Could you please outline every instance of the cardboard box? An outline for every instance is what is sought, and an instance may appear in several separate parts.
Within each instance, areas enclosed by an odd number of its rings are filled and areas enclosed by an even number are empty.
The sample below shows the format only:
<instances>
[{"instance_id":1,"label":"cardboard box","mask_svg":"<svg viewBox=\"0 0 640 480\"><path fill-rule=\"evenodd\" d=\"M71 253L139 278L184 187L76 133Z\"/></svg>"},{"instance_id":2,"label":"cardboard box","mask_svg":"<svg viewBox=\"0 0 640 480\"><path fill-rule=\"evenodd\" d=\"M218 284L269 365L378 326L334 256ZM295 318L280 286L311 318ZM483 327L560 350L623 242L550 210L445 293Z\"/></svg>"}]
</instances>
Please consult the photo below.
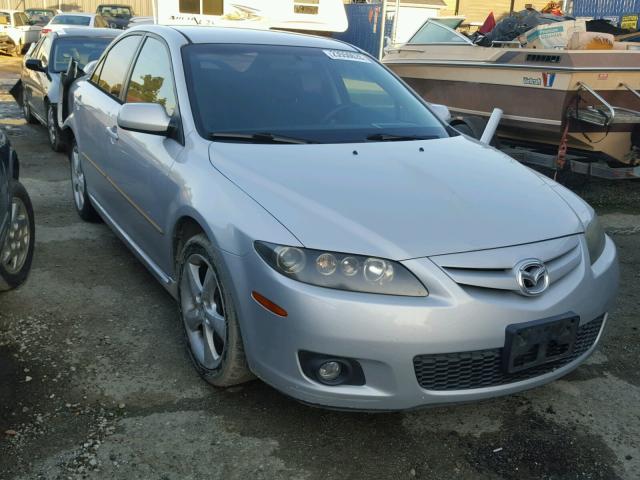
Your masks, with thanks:
<instances>
[{"instance_id":1,"label":"cardboard box","mask_svg":"<svg viewBox=\"0 0 640 480\"><path fill-rule=\"evenodd\" d=\"M566 48L573 34L577 32L586 32L586 20L577 20L575 21L567 21L540 25L528 31L519 37L522 44L526 44L526 48L553 49L562 49Z\"/></svg>"}]
</instances>

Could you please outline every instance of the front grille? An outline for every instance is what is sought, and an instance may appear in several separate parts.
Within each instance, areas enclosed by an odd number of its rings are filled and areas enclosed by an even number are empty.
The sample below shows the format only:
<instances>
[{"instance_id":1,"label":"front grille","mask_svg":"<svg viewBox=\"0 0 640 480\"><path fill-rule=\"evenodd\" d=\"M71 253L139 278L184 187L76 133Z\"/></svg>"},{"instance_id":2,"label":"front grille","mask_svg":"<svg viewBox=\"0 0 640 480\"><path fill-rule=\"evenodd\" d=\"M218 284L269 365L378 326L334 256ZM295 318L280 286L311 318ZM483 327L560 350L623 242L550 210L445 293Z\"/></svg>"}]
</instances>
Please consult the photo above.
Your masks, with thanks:
<instances>
[{"instance_id":1,"label":"front grille","mask_svg":"<svg viewBox=\"0 0 640 480\"><path fill-rule=\"evenodd\" d=\"M601 329L604 320L604 316L578 327L577 336L572 353L568 356L559 360L514 373L506 373L502 367L502 348L434 355L419 355L414 358L414 368L419 385L425 389L438 391L471 389L497 386L525 380L551 372L573 361L583 354L593 346Z\"/></svg>"}]
</instances>

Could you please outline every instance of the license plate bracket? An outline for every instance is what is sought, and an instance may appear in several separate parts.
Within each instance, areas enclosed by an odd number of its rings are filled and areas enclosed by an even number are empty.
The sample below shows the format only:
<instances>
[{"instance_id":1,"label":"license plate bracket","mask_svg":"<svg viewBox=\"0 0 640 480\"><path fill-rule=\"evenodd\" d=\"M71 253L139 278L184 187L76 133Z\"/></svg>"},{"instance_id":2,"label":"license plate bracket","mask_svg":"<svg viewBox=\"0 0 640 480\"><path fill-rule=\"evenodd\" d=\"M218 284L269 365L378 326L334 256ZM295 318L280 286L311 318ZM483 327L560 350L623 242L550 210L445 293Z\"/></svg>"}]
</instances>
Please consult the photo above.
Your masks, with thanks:
<instances>
[{"instance_id":1,"label":"license plate bracket","mask_svg":"<svg viewBox=\"0 0 640 480\"><path fill-rule=\"evenodd\" d=\"M578 316L572 313L557 317L510 325L506 329L505 347L503 351L502 363L504 371L508 373L515 373L567 357L573 352L580 320Z\"/></svg>"}]
</instances>

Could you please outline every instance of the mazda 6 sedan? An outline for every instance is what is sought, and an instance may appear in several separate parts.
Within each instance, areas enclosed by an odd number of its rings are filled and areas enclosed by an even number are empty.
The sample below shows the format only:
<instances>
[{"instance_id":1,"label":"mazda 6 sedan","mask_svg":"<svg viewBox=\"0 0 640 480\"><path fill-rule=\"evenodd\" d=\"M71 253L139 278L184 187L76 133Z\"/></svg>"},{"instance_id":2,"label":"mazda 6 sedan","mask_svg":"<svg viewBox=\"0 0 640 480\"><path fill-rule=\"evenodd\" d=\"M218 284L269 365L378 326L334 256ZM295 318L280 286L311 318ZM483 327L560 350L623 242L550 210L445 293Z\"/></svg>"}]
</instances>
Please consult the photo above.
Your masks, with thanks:
<instances>
[{"instance_id":1,"label":"mazda 6 sedan","mask_svg":"<svg viewBox=\"0 0 640 480\"><path fill-rule=\"evenodd\" d=\"M490 147L461 135L441 121L415 93L374 59L347 44L324 38L277 32L192 27L140 26L128 31L108 48L89 77L81 77L71 86L66 126L73 138L70 159L74 204L83 220L103 219L178 301L188 350L200 375L218 388L258 378L302 402L344 409L393 410L487 398L541 385L572 371L592 353L602 334L617 288L619 273L615 245L604 233L593 210L573 193Z\"/></svg>"}]
</instances>

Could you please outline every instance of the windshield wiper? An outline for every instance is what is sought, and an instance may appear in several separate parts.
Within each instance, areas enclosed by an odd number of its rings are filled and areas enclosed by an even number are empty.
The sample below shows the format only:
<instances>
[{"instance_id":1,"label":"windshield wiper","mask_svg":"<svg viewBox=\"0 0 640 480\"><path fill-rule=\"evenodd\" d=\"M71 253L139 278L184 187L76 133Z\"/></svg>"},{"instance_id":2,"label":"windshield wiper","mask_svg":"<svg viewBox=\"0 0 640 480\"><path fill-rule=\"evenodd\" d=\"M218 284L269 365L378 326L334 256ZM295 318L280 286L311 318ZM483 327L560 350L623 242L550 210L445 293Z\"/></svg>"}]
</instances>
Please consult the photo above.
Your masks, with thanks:
<instances>
[{"instance_id":1,"label":"windshield wiper","mask_svg":"<svg viewBox=\"0 0 640 480\"><path fill-rule=\"evenodd\" d=\"M379 141L383 142L390 141L401 141L424 140L429 140L439 138L438 136L428 135L418 136L420 135L401 135L381 133L377 133L366 137L366 140L371 141Z\"/></svg>"},{"instance_id":2,"label":"windshield wiper","mask_svg":"<svg viewBox=\"0 0 640 480\"><path fill-rule=\"evenodd\" d=\"M235 132L214 132L209 134L209 138L213 140L247 141L254 143L283 144L305 144L316 143L309 140L293 137L273 134L266 132L249 133Z\"/></svg>"}]
</instances>

